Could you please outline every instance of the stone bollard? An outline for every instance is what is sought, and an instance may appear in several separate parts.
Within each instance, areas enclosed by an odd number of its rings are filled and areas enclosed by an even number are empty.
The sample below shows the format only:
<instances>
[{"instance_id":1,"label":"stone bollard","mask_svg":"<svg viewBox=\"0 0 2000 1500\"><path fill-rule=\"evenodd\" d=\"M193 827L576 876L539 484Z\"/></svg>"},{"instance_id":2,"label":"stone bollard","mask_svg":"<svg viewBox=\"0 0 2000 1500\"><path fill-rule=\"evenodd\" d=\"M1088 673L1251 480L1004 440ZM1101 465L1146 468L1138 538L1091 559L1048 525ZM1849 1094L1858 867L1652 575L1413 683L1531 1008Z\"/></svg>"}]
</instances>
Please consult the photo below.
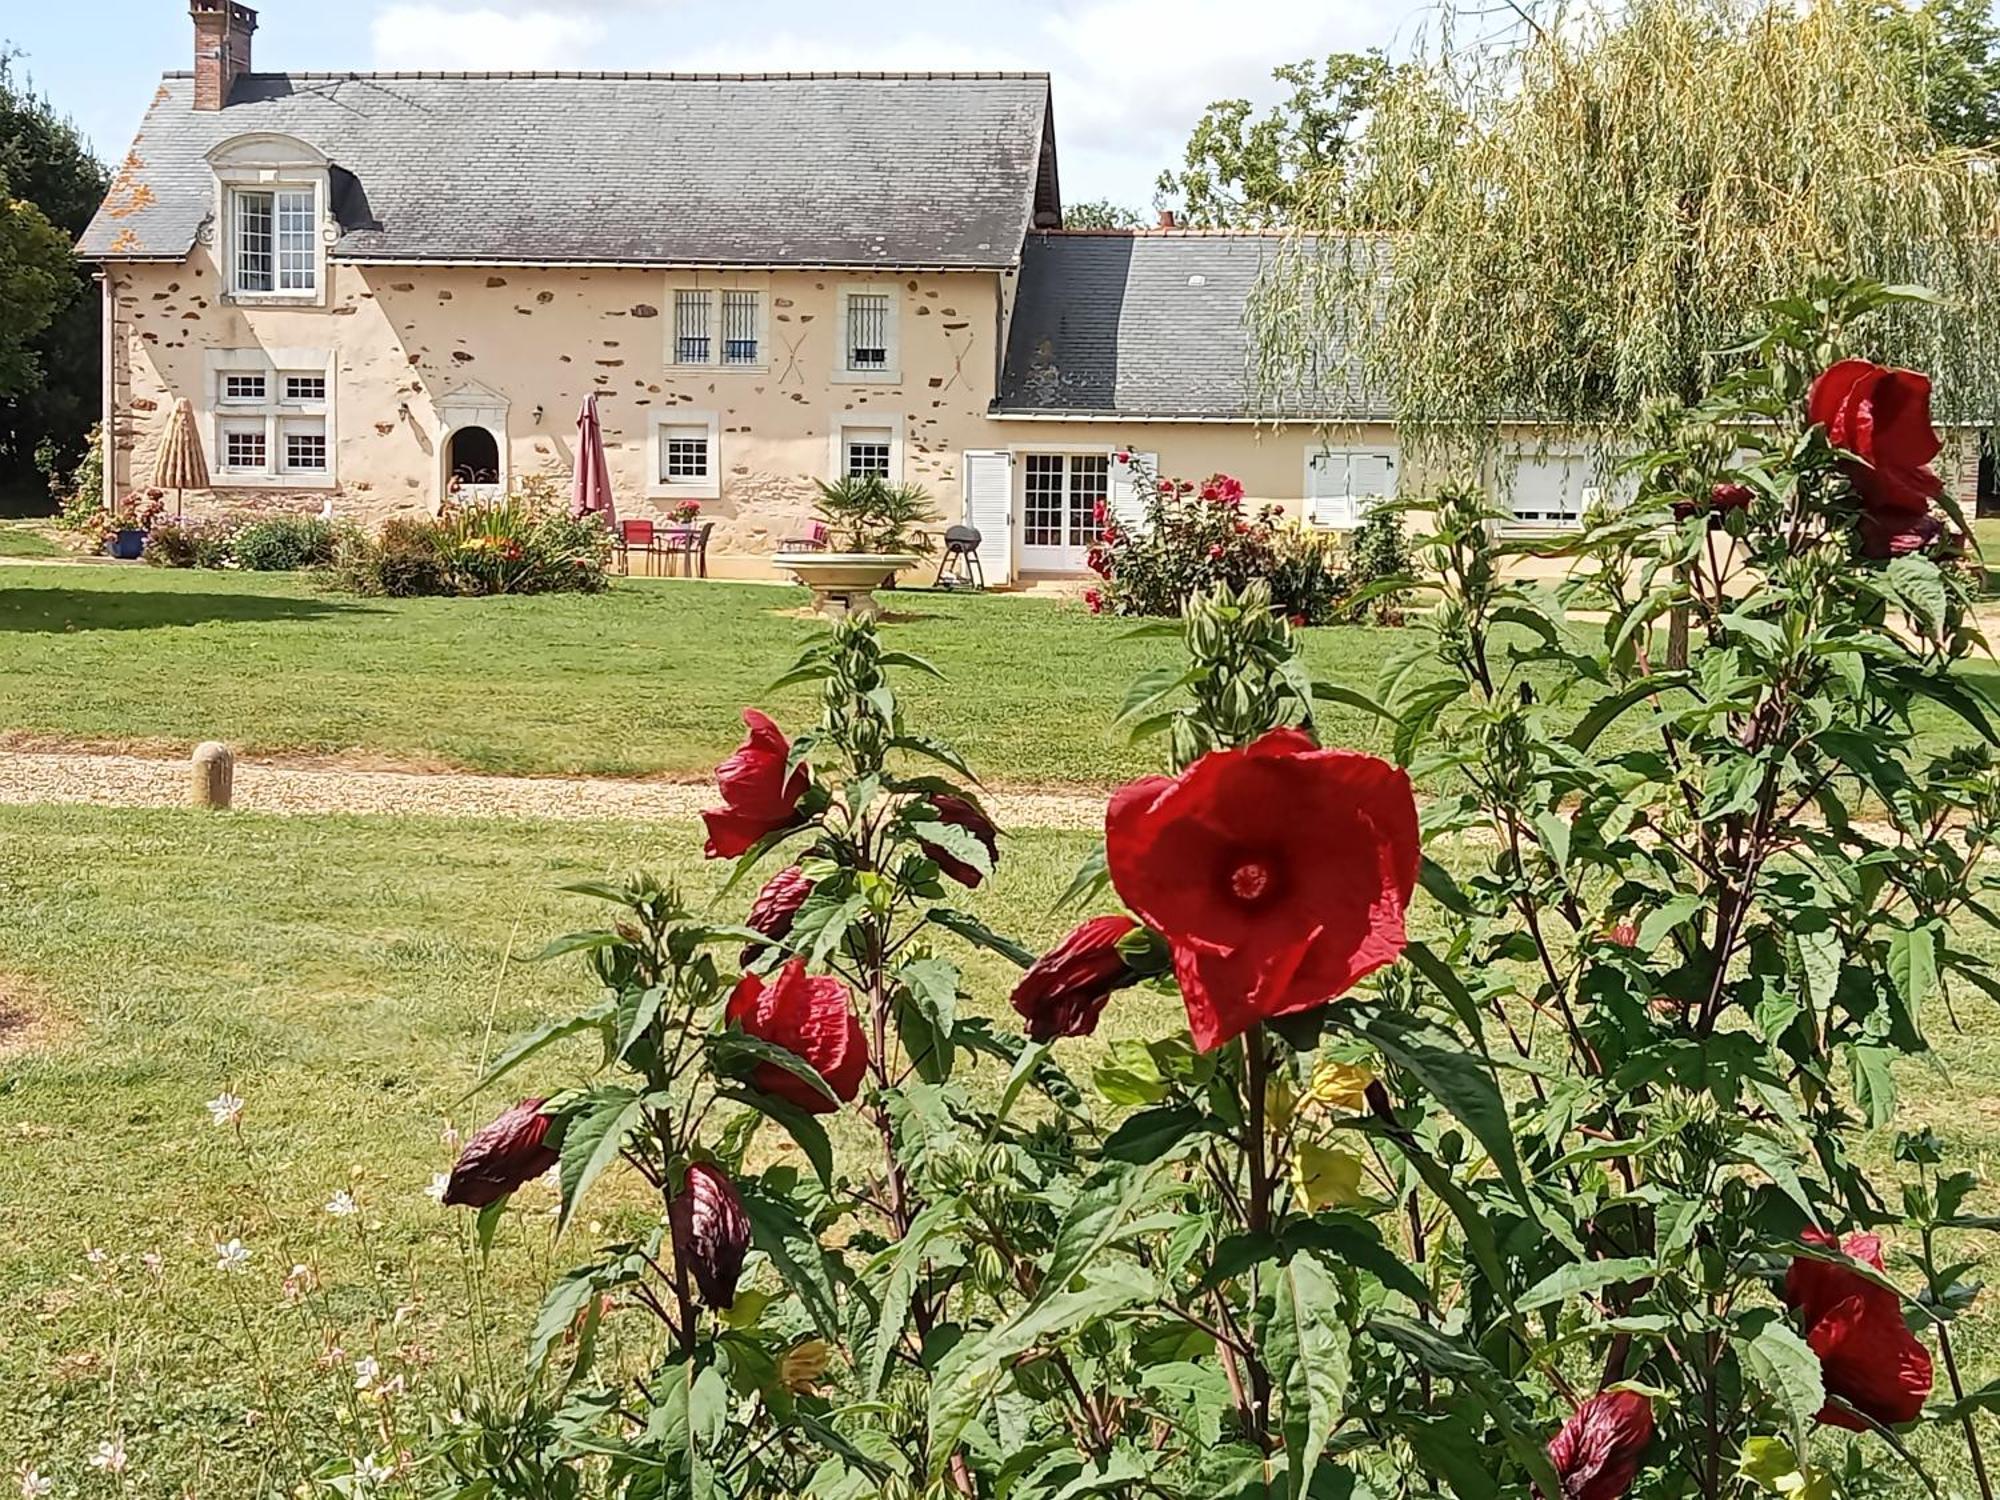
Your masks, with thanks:
<instances>
[{"instance_id":1,"label":"stone bollard","mask_svg":"<svg viewBox=\"0 0 2000 1500\"><path fill-rule=\"evenodd\" d=\"M234 756L228 746L219 742L204 742L196 747L192 756L191 802L194 806L224 810L231 808L233 794Z\"/></svg>"}]
</instances>

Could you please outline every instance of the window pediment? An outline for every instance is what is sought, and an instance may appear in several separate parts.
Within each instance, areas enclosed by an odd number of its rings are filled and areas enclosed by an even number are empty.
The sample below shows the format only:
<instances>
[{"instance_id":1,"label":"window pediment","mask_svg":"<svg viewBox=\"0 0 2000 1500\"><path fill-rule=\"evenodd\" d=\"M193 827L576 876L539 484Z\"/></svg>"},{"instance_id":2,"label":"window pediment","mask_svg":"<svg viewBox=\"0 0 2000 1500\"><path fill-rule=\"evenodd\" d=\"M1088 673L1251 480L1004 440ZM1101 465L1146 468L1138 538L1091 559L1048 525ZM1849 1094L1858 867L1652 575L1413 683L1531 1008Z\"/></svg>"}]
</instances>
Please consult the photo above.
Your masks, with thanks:
<instances>
[{"instance_id":1,"label":"window pediment","mask_svg":"<svg viewBox=\"0 0 2000 1500\"><path fill-rule=\"evenodd\" d=\"M210 150L206 158L213 169L223 175L238 172L324 172L330 163L325 154L298 137L276 132L251 132L225 140Z\"/></svg>"}]
</instances>

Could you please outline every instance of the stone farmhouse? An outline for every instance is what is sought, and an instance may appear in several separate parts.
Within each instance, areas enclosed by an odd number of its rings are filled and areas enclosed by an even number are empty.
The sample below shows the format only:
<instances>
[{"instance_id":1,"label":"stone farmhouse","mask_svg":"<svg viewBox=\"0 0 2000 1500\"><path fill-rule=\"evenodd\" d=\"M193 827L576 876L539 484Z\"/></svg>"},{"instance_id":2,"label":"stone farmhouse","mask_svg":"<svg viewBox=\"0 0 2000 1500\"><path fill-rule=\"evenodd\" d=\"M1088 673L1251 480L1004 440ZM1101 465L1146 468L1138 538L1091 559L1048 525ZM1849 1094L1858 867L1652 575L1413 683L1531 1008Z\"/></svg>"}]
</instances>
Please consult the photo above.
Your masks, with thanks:
<instances>
[{"instance_id":1,"label":"stone farmhouse","mask_svg":"<svg viewBox=\"0 0 2000 1500\"><path fill-rule=\"evenodd\" d=\"M1170 475L1226 473L1316 525L1350 527L1371 498L1396 492L1400 453L1384 408L1357 388L1285 425L1261 418L1248 375L1245 302L1277 244L1265 234L1065 231L1050 82L1041 74L263 73L252 68L256 12L231 0L193 0L194 69L166 74L78 254L102 269L107 474L118 493L145 484L176 399L195 409L214 489L190 498L195 509L331 510L364 523L437 510L448 494L492 495L536 472L568 482L581 400L596 391L620 515L648 516L692 498L714 522L714 571L752 577L809 521L816 479L867 472L926 486L943 517L977 526L991 583L1080 573L1100 502L1116 514L1134 505L1132 454ZM1585 455L1538 444L1512 467L1505 493L1524 529L1573 524L1594 480Z\"/></svg>"}]
</instances>

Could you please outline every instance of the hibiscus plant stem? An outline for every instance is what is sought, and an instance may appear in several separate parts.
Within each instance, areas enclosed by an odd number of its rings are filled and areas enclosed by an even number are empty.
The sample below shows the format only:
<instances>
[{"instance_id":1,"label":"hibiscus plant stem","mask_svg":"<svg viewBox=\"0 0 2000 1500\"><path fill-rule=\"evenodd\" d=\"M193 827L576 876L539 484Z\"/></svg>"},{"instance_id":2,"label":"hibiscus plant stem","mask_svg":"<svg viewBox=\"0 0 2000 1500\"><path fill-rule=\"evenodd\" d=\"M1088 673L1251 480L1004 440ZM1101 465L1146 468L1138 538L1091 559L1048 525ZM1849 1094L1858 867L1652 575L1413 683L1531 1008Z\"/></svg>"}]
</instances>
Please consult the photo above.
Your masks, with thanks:
<instances>
[{"instance_id":1,"label":"hibiscus plant stem","mask_svg":"<svg viewBox=\"0 0 2000 1500\"><path fill-rule=\"evenodd\" d=\"M1269 1066L1264 1025L1252 1025L1244 1034L1248 1191L1246 1226L1254 1237L1268 1234L1271 1222L1272 1186L1265 1108ZM1250 1436L1268 1452L1270 1445L1271 1378L1263 1360L1255 1350L1247 1361L1252 1397L1254 1429ZM1261 1296L1261 1289L1252 1287L1254 1295Z\"/></svg>"}]
</instances>

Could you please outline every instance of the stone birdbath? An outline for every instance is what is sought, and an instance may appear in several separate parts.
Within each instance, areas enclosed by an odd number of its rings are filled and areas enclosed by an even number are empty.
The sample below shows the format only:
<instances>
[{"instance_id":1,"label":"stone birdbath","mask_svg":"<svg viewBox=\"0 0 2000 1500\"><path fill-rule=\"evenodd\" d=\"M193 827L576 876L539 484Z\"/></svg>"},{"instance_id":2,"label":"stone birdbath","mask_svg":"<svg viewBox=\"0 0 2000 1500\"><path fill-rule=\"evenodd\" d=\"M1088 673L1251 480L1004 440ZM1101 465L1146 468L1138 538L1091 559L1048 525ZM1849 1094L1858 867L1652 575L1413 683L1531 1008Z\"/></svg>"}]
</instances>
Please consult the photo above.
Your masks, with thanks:
<instances>
[{"instance_id":1,"label":"stone birdbath","mask_svg":"<svg viewBox=\"0 0 2000 1500\"><path fill-rule=\"evenodd\" d=\"M872 591L897 574L916 565L919 560L914 554L883 554L798 551L777 553L774 564L790 573L812 592L814 612L826 618L837 619L850 615L871 619L881 613Z\"/></svg>"}]
</instances>

